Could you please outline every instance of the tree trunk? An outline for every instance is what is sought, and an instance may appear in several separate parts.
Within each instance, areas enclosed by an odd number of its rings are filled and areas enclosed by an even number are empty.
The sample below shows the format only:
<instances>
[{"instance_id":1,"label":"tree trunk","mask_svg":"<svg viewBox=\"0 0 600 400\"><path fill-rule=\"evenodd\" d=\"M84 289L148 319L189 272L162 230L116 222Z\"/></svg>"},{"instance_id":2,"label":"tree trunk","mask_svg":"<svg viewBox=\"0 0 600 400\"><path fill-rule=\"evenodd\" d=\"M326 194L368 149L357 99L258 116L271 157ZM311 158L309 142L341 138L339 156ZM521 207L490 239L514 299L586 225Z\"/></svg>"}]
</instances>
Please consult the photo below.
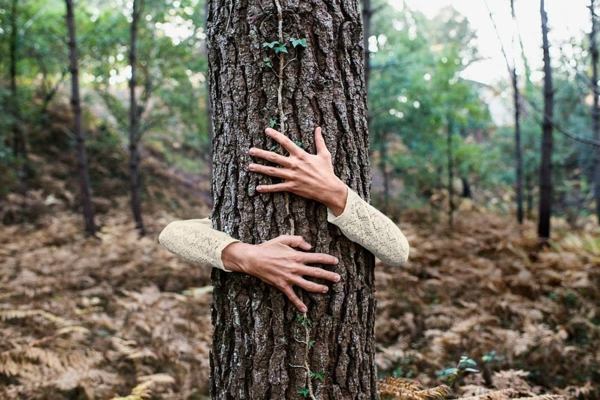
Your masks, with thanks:
<instances>
[{"instance_id":1,"label":"tree trunk","mask_svg":"<svg viewBox=\"0 0 600 400\"><path fill-rule=\"evenodd\" d=\"M136 228L141 236L145 235L145 227L143 221L141 206L141 189L140 156L139 145L141 133L139 127L140 114L136 98L137 72L136 74L137 58L137 44L138 26L143 4L143 0L133 0L132 19L130 27L130 39L129 62L131 69L131 77L129 82L130 98L129 121L129 147L130 157L129 161L130 179L130 187L131 195L130 202Z\"/></svg>"},{"instance_id":2,"label":"tree trunk","mask_svg":"<svg viewBox=\"0 0 600 400\"><path fill-rule=\"evenodd\" d=\"M590 0L590 7L592 26L590 37L590 50L592 66L592 92L593 96L592 123L594 138L600 142L600 96L598 82L598 70L599 52L597 44L597 16L595 10L595 0ZM600 224L600 152L596 149L594 153L594 195L596 206L596 215L598 223Z\"/></svg>"},{"instance_id":3,"label":"tree trunk","mask_svg":"<svg viewBox=\"0 0 600 400\"><path fill-rule=\"evenodd\" d=\"M382 176L383 182L383 211L387 211L389 206L390 190L390 175L388 169L387 138L388 134L386 132L382 132L382 136L379 144L380 146L380 156L379 165Z\"/></svg>"},{"instance_id":4,"label":"tree trunk","mask_svg":"<svg viewBox=\"0 0 600 400\"><path fill-rule=\"evenodd\" d=\"M273 182L270 178L247 173L246 166L250 161L246 151L252 146L270 148L276 144L263 133L270 120L277 119L285 134L314 153L314 128L321 125L328 146L332 154L337 175L368 201L370 183L362 27L358 1L334 0L329 1L255 0L244 2L210 0L208 15L209 76L213 114L213 205L212 219L214 226L245 242L260 243L282 234L300 234L312 244L314 251L332 254L341 259L335 270L342 275L342 282L333 286L326 296L299 292L310 309L306 315L299 314L279 291L250 276L213 270L214 298L212 313L214 332L211 360L211 390L213 399L376 399L374 323L375 312L373 255L344 237L337 228L326 222L326 207L289 194L257 194L254 189L258 183ZM286 41L288 53L277 53L261 44ZM307 38L307 47L292 48L289 38Z\"/></svg>"},{"instance_id":5,"label":"tree trunk","mask_svg":"<svg viewBox=\"0 0 600 400\"><path fill-rule=\"evenodd\" d=\"M541 160L539 182L540 191L538 231L538 237L544 241L550 238L551 228L552 198L553 194L552 171L553 133L553 121L554 95L550 57L548 34L548 19L545 7L545 0L540 0L540 7L543 43L544 79L544 116L542 124Z\"/></svg>"},{"instance_id":6,"label":"tree trunk","mask_svg":"<svg viewBox=\"0 0 600 400\"><path fill-rule=\"evenodd\" d=\"M9 58L9 75L11 99L9 103L11 112L12 148L13 154L17 163L17 174L19 181L21 191L25 191L26 187L26 182L29 169L27 163L27 148L24 133L21 127L21 115L18 94L17 77L18 73L17 66L18 38L18 0L12 0L11 6L10 21Z\"/></svg>"},{"instance_id":7,"label":"tree trunk","mask_svg":"<svg viewBox=\"0 0 600 400\"><path fill-rule=\"evenodd\" d=\"M521 120L520 116L521 112L521 96L518 84L518 77L516 63L515 39L513 35L513 63L511 73L511 81L513 89L514 118L515 152L515 170L516 180L515 185L517 209L517 219L519 224L522 224L524 219L523 202L523 165L521 133ZM516 26L516 16L514 0L510 0L512 18Z\"/></svg>"},{"instance_id":8,"label":"tree trunk","mask_svg":"<svg viewBox=\"0 0 600 400\"><path fill-rule=\"evenodd\" d=\"M471 199L472 197L472 191L471 186L468 180L467 176L461 176L462 188L462 192L461 196L464 198L468 198Z\"/></svg>"},{"instance_id":9,"label":"tree trunk","mask_svg":"<svg viewBox=\"0 0 600 400\"><path fill-rule=\"evenodd\" d=\"M76 37L76 31L73 2L72 0L65 0L66 6L66 21L68 32L69 61L71 76L71 104L74 120L74 133L76 141L76 156L77 160L81 200L85 232L90 235L96 234L96 228L94 220L94 212L91 198L91 194L87 155L85 145L85 135L82 129L82 120L79 87L78 53Z\"/></svg>"},{"instance_id":10,"label":"tree trunk","mask_svg":"<svg viewBox=\"0 0 600 400\"><path fill-rule=\"evenodd\" d=\"M370 75L370 61L369 38L371 35L371 20L373 13L372 5L371 4L371 0L362 0L362 10L363 32L364 62L365 86L368 92L368 87Z\"/></svg>"},{"instance_id":11,"label":"tree trunk","mask_svg":"<svg viewBox=\"0 0 600 400\"><path fill-rule=\"evenodd\" d=\"M454 187L453 183L454 179L454 164L452 144L453 129L453 123L451 117L448 117L447 126L447 148L446 146L447 154L447 174L448 181L447 185L448 193L448 216L449 226L452 227L453 225L453 217L455 209L454 198Z\"/></svg>"}]
</instances>

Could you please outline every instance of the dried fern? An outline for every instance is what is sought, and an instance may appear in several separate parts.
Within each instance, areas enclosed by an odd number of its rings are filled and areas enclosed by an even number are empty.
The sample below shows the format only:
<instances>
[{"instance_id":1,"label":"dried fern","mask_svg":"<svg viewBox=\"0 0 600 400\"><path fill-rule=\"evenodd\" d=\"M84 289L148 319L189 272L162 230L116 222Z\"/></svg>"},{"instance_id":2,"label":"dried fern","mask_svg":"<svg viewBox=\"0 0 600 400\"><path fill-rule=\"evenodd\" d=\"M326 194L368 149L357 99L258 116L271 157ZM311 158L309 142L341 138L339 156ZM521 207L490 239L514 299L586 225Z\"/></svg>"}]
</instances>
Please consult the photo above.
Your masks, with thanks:
<instances>
[{"instance_id":1,"label":"dried fern","mask_svg":"<svg viewBox=\"0 0 600 400\"><path fill-rule=\"evenodd\" d=\"M429 389L425 389L416 382L411 380L399 378L389 377L384 380L379 382L379 393L382 399L383 400L443 400L449 397L452 391L448 386L444 385L439 386Z\"/></svg>"}]
</instances>

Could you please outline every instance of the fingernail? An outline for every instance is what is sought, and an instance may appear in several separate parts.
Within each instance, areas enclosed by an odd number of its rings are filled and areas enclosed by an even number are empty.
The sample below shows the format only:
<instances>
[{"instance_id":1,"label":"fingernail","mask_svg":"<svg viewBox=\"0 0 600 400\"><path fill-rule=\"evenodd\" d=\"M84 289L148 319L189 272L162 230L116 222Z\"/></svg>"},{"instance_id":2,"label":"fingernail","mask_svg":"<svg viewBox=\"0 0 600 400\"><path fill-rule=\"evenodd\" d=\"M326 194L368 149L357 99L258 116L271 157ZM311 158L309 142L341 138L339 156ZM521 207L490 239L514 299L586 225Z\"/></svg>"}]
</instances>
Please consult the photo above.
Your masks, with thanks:
<instances>
[{"instance_id":1,"label":"fingernail","mask_svg":"<svg viewBox=\"0 0 600 400\"><path fill-rule=\"evenodd\" d=\"M255 150L256 149L253 148L249 149L248 153L251 155L254 155L255 154Z\"/></svg>"},{"instance_id":2,"label":"fingernail","mask_svg":"<svg viewBox=\"0 0 600 400\"><path fill-rule=\"evenodd\" d=\"M340 275L336 275L335 280L337 282L339 282L341 280L341 276Z\"/></svg>"},{"instance_id":3,"label":"fingernail","mask_svg":"<svg viewBox=\"0 0 600 400\"><path fill-rule=\"evenodd\" d=\"M302 312L305 313L307 312L307 310L306 306L302 306L301 309Z\"/></svg>"},{"instance_id":4,"label":"fingernail","mask_svg":"<svg viewBox=\"0 0 600 400\"><path fill-rule=\"evenodd\" d=\"M249 164L248 166L248 170L250 170L250 171L254 170L254 164Z\"/></svg>"},{"instance_id":5,"label":"fingernail","mask_svg":"<svg viewBox=\"0 0 600 400\"><path fill-rule=\"evenodd\" d=\"M323 293L327 293L329 289L327 287L322 290Z\"/></svg>"},{"instance_id":6,"label":"fingernail","mask_svg":"<svg viewBox=\"0 0 600 400\"><path fill-rule=\"evenodd\" d=\"M263 186L257 186L256 189L258 191L262 191L263 190Z\"/></svg>"},{"instance_id":7,"label":"fingernail","mask_svg":"<svg viewBox=\"0 0 600 400\"><path fill-rule=\"evenodd\" d=\"M339 259L337 258L335 258L335 264L338 264L339 263Z\"/></svg>"}]
</instances>

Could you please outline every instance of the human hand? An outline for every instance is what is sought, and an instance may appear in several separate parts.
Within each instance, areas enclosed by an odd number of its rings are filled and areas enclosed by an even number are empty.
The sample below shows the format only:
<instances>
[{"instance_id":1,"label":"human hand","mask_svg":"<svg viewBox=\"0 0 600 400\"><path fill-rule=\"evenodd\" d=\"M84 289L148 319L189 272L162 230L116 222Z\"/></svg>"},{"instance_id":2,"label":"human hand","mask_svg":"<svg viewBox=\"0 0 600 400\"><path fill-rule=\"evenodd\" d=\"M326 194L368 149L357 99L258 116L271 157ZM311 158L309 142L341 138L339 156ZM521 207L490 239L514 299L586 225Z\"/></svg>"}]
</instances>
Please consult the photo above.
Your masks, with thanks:
<instances>
[{"instance_id":1,"label":"human hand","mask_svg":"<svg viewBox=\"0 0 600 400\"><path fill-rule=\"evenodd\" d=\"M337 265L338 258L322 253L311 253L300 251L294 249L310 250L311 246L300 236L283 235L258 245L236 242L229 245L222 252L222 260L225 267L229 270L236 272L242 272L256 277L268 284L275 287L284 293L295 306L303 313L307 311L307 307L301 300L294 291L293 286L297 286L309 292L318 293L327 293L329 288L327 286L304 279L304 276L323 279L338 283L341 278L339 274L319 268L308 266L308 264L320 264Z\"/></svg>"},{"instance_id":2,"label":"human hand","mask_svg":"<svg viewBox=\"0 0 600 400\"><path fill-rule=\"evenodd\" d=\"M254 163L249 164L248 171L255 172L275 177L282 178L284 182L274 184L257 186L256 190L261 193L280 192L287 191L305 198L317 201L327 206L336 216L341 214L345 207L347 196L347 186L335 175L330 152L327 148L321 132L321 127L316 127L315 132L316 155L309 154L280 132L270 128L266 129L265 133L279 143L290 155L284 156L271 151L255 148L248 150L251 156L263 159L279 165L279 167L266 166Z\"/></svg>"}]
</instances>

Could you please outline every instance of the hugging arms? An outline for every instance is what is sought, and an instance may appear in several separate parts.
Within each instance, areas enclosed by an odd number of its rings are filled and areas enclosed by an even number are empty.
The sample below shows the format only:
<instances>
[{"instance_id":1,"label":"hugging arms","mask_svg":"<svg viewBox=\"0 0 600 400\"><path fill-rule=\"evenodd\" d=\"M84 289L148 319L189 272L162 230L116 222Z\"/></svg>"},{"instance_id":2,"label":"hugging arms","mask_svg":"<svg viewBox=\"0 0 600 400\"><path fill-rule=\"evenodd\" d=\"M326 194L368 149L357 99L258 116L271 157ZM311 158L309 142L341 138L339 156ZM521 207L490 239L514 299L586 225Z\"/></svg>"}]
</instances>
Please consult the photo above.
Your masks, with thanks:
<instances>
[{"instance_id":1,"label":"hugging arms","mask_svg":"<svg viewBox=\"0 0 600 400\"><path fill-rule=\"evenodd\" d=\"M406 238L398 226L383 214L365 201L335 175L331 155L327 148L320 128L315 129L316 154L309 154L281 133L269 128L265 133L280 144L290 154L286 156L254 147L249 150L250 156L268 161L277 166L269 166L253 163L248 165L248 171L279 178L283 182L267 185L260 185L255 189L260 193L287 192L321 203L327 207L327 220L338 227L347 238L361 245L388 265L399 266L408 259L409 245ZM325 293L329 290L326 285L318 284L306 278L318 278L337 283L341 278L337 273L313 266L313 264L336 265L339 260L328 254L309 252L312 246L299 236L283 235L260 244L253 245L241 242L220 231L213 229L209 218L170 222L159 235L159 242L174 253L193 263L208 264L226 271L245 273L256 277L282 291L301 312L306 312L306 307L292 288L296 286L310 292Z\"/></svg>"}]
</instances>

